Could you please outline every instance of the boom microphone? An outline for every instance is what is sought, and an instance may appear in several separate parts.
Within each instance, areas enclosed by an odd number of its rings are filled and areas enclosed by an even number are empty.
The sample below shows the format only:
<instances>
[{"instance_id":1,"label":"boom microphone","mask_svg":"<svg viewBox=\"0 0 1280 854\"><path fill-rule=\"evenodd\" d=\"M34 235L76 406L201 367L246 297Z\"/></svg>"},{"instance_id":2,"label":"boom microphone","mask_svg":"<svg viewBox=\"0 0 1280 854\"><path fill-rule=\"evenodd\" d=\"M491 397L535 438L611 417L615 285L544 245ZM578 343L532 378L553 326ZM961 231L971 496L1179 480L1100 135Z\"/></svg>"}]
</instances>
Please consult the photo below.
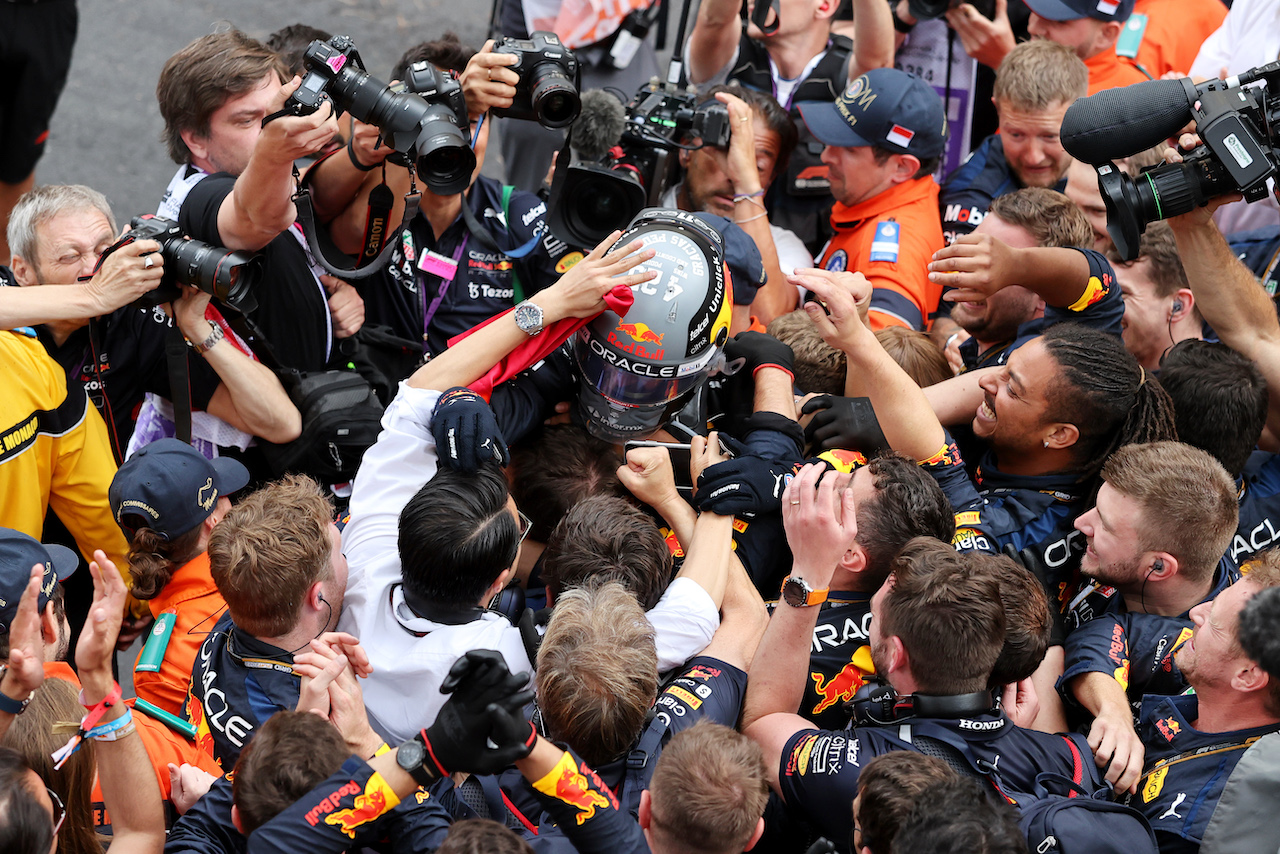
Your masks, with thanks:
<instances>
[{"instance_id":1,"label":"boom microphone","mask_svg":"<svg viewBox=\"0 0 1280 854\"><path fill-rule=\"evenodd\" d=\"M626 123L626 110L622 102L616 97L603 90L595 89L581 93L581 111L571 128L571 146L584 160L595 161L603 157L611 148L619 143Z\"/></svg>"},{"instance_id":2,"label":"boom microphone","mask_svg":"<svg viewBox=\"0 0 1280 854\"><path fill-rule=\"evenodd\" d=\"M1192 118L1191 104L1196 98L1195 88L1187 80L1152 80L1104 91L1076 101L1067 110L1062 123L1060 137L1064 149L1078 160L1096 166L1147 150L1176 135Z\"/></svg>"}]
</instances>

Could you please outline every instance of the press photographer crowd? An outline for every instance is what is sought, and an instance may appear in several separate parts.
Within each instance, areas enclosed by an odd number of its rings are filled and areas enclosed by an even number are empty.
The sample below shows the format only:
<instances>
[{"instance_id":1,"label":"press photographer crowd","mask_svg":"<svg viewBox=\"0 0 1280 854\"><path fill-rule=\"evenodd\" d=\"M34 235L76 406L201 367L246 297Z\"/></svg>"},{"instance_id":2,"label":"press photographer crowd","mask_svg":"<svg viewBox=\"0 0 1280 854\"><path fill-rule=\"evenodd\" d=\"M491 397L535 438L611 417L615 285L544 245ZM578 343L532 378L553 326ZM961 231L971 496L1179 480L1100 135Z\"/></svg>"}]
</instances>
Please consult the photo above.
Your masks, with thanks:
<instances>
[{"instance_id":1,"label":"press photographer crowd","mask_svg":"<svg viewBox=\"0 0 1280 854\"><path fill-rule=\"evenodd\" d=\"M401 58L368 56L324 19L256 35L216 24L164 62L155 90L174 173L154 209L119 211L88 185L33 183L77 32L74 0L0 2L0 65L14 86L0 104L0 694L0 850L9 854L225 854L341 851L587 854L916 854L1049 852L1275 854L1280 836L1280 524L1280 230L1280 6L1270 0L619 0L498 0L480 49L426 23Z\"/></svg>"}]
</instances>

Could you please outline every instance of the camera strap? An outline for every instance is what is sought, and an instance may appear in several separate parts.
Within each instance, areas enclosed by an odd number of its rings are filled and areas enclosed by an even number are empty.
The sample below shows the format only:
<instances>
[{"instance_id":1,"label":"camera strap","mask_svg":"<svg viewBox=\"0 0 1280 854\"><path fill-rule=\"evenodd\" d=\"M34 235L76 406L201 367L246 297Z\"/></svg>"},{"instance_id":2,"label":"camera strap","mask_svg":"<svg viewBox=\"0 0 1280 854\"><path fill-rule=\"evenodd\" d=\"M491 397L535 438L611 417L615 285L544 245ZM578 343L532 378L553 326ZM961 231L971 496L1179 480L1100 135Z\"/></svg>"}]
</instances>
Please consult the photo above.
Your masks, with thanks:
<instances>
[{"instance_id":1,"label":"camera strap","mask_svg":"<svg viewBox=\"0 0 1280 854\"><path fill-rule=\"evenodd\" d=\"M191 400L187 342L175 319L171 317L165 332L165 350L171 399L173 404L175 427L175 437L184 443L191 444L192 438L192 404Z\"/></svg>"},{"instance_id":2,"label":"camera strap","mask_svg":"<svg viewBox=\"0 0 1280 854\"><path fill-rule=\"evenodd\" d=\"M779 0L769 0L769 3L756 2L751 9L750 20L766 35L773 35L778 29L780 22L780 15ZM771 9L775 12L774 23L770 26L766 26L767 15Z\"/></svg>"},{"instance_id":3,"label":"camera strap","mask_svg":"<svg viewBox=\"0 0 1280 854\"><path fill-rule=\"evenodd\" d=\"M385 161L382 166L383 180L370 191L368 200L365 230L363 236L361 254L357 262L357 267L366 265L374 261L390 237L387 229L389 219L394 203L394 195L385 180Z\"/></svg>"},{"instance_id":4,"label":"camera strap","mask_svg":"<svg viewBox=\"0 0 1280 854\"><path fill-rule=\"evenodd\" d=\"M383 245L372 261L351 266L349 260L337 261L332 253L336 253L347 259L342 253L338 253L327 233L318 227L310 192L294 166L294 174L298 188L292 198L296 208L297 220L301 227L314 257L330 273L346 280L367 278L378 272L387 265L396 242L384 238ZM410 169L411 183L409 191L404 195L405 207L401 222L393 232L384 232L384 234L398 233L409 225L418 212L421 198L414 179L414 171Z\"/></svg>"}]
</instances>

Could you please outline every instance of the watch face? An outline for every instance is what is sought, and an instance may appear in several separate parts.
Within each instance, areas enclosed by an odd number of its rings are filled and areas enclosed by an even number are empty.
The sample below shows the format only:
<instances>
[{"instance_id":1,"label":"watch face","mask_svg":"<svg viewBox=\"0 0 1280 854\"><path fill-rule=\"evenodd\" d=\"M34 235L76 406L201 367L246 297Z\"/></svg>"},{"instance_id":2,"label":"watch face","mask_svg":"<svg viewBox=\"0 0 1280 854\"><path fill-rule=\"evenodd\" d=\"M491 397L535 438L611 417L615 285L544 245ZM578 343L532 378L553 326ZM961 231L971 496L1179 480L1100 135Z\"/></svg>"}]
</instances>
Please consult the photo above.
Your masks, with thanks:
<instances>
[{"instance_id":1,"label":"watch face","mask_svg":"<svg viewBox=\"0 0 1280 854\"><path fill-rule=\"evenodd\" d=\"M792 578L788 578L784 583L782 590L782 597L787 604L796 607L803 607L807 602L809 591L806 585L802 582Z\"/></svg>"},{"instance_id":2,"label":"watch face","mask_svg":"<svg viewBox=\"0 0 1280 854\"><path fill-rule=\"evenodd\" d=\"M525 302L515 308L515 318L519 328L529 334L535 334L541 330L543 323L543 316L539 306Z\"/></svg>"},{"instance_id":3,"label":"watch face","mask_svg":"<svg viewBox=\"0 0 1280 854\"><path fill-rule=\"evenodd\" d=\"M411 773L421 767L425 754L425 750L422 744L414 739L404 743L398 748L396 760L399 767Z\"/></svg>"}]
</instances>

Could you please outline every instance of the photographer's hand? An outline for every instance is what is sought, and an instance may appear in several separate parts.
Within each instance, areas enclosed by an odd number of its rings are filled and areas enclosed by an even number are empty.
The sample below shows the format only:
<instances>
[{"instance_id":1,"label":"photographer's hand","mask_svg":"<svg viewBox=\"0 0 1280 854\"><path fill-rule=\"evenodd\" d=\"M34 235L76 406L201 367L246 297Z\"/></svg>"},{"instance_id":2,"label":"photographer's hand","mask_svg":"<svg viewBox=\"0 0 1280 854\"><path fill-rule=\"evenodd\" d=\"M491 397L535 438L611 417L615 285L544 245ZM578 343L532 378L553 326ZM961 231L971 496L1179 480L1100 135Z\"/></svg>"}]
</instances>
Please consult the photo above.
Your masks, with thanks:
<instances>
[{"instance_id":1,"label":"photographer's hand","mask_svg":"<svg viewBox=\"0 0 1280 854\"><path fill-rule=\"evenodd\" d=\"M995 20L989 20L971 4L965 3L948 10L945 14L946 21L955 31L960 38L965 51L969 56L993 69L997 68L1006 55L1015 48L1015 40L1009 20L1007 0L995 0Z\"/></svg>"},{"instance_id":2,"label":"photographer's hand","mask_svg":"<svg viewBox=\"0 0 1280 854\"><path fill-rule=\"evenodd\" d=\"M95 304L94 316L106 314L131 303L159 285L163 276L163 260L160 243L153 240L137 240L120 247L105 258L100 268L85 285Z\"/></svg>"},{"instance_id":3,"label":"photographer's hand","mask_svg":"<svg viewBox=\"0 0 1280 854\"><path fill-rule=\"evenodd\" d=\"M263 158L272 163L291 166L295 160L313 154L328 144L339 131L333 103L326 99L314 113L301 116L286 115L269 122L263 127L252 154L254 158ZM267 109L268 116L283 108L288 99L301 83L301 78L295 75L293 79L280 87Z\"/></svg>"},{"instance_id":4,"label":"photographer's hand","mask_svg":"<svg viewBox=\"0 0 1280 854\"><path fill-rule=\"evenodd\" d=\"M518 58L511 54L493 53L495 41L491 39L485 43L481 51L473 56L459 78L471 118L473 121L491 109L511 107L513 103L519 78L518 74L507 67L518 63Z\"/></svg>"},{"instance_id":5,"label":"photographer's hand","mask_svg":"<svg viewBox=\"0 0 1280 854\"><path fill-rule=\"evenodd\" d=\"M352 118L352 132L349 144L352 156L361 166L372 167L382 162L393 152L392 148L384 143L380 144L382 137L382 130L374 125L368 124Z\"/></svg>"},{"instance_id":6,"label":"photographer's hand","mask_svg":"<svg viewBox=\"0 0 1280 854\"><path fill-rule=\"evenodd\" d=\"M211 295L194 286L185 285L181 286L183 295L171 304L171 312L176 324L190 343L201 343L213 332L213 325L205 316L206 309L211 300Z\"/></svg>"}]
</instances>

